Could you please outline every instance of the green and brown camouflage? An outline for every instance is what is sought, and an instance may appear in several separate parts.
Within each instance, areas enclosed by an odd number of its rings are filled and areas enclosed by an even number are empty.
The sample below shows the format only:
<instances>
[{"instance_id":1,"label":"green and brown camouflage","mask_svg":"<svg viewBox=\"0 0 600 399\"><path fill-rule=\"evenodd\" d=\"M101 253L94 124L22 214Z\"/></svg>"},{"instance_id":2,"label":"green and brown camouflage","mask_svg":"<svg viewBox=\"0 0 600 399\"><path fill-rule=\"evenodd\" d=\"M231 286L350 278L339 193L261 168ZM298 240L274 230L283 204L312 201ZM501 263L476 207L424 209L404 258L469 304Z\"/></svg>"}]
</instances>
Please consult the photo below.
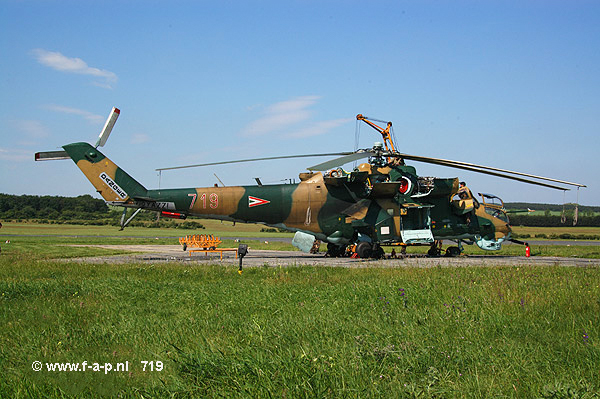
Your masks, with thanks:
<instances>
[{"instance_id":1,"label":"green and brown camouflage","mask_svg":"<svg viewBox=\"0 0 600 399\"><path fill-rule=\"evenodd\" d=\"M351 172L335 169L324 173L318 172L300 173L300 184L289 184L148 190L89 143L74 143L63 146L67 154L77 165L104 199L112 205L156 211L166 216L207 218L236 222L260 223L306 235L329 243L332 254L341 253L347 245L369 242L369 254L380 252L380 245L432 245L439 240L453 240L458 242L475 243L482 248L493 250L500 249L501 243L511 235L508 219L503 208L478 202L469 191L466 197L456 198L459 189L458 179L419 177L414 167L396 163L383 168L364 163Z\"/></svg>"}]
</instances>

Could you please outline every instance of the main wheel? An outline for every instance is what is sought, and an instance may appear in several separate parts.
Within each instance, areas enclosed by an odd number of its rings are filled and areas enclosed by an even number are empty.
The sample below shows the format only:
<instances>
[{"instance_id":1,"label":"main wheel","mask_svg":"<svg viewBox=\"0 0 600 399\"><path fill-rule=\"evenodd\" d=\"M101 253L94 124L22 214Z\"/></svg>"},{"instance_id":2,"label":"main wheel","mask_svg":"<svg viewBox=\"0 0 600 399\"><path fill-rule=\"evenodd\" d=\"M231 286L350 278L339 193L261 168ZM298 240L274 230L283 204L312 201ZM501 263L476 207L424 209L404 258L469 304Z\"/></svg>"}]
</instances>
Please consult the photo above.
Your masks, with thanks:
<instances>
[{"instance_id":1,"label":"main wheel","mask_svg":"<svg viewBox=\"0 0 600 399\"><path fill-rule=\"evenodd\" d=\"M427 253L429 257L436 257L440 256L440 252L439 248L436 247L438 246L431 246Z\"/></svg>"},{"instance_id":2,"label":"main wheel","mask_svg":"<svg viewBox=\"0 0 600 399\"><path fill-rule=\"evenodd\" d=\"M345 251L345 246L336 245L336 244L329 243L327 247L327 255L331 257L340 257L344 255Z\"/></svg>"},{"instance_id":3,"label":"main wheel","mask_svg":"<svg viewBox=\"0 0 600 399\"><path fill-rule=\"evenodd\" d=\"M461 253L461 251L459 247L455 246L451 246L446 249L446 256L451 257L455 257L460 255Z\"/></svg>"},{"instance_id":4,"label":"main wheel","mask_svg":"<svg viewBox=\"0 0 600 399\"><path fill-rule=\"evenodd\" d=\"M358 244L356 248L356 252L360 258L368 258L371 256L372 252L372 247L370 243L365 241L363 241Z\"/></svg>"},{"instance_id":5,"label":"main wheel","mask_svg":"<svg viewBox=\"0 0 600 399\"><path fill-rule=\"evenodd\" d=\"M385 258L385 253L384 249L380 246L378 245L377 247L372 250L372 254L371 256L375 259L381 259Z\"/></svg>"}]
</instances>

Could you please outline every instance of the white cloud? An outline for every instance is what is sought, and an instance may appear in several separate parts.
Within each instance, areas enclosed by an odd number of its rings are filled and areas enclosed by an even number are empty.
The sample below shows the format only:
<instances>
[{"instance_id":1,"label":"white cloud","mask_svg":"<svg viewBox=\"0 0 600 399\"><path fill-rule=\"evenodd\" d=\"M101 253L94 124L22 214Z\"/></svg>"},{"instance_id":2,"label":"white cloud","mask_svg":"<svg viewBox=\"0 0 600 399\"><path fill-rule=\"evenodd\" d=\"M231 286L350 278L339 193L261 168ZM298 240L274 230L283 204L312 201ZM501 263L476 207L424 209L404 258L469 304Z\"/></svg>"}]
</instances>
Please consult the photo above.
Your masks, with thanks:
<instances>
[{"instance_id":1,"label":"white cloud","mask_svg":"<svg viewBox=\"0 0 600 399\"><path fill-rule=\"evenodd\" d=\"M102 116L83 110L75 108L58 105L51 104L43 107L46 109L57 112L76 115L81 116L87 120L91 123L96 124L101 123L105 120Z\"/></svg>"},{"instance_id":2,"label":"white cloud","mask_svg":"<svg viewBox=\"0 0 600 399\"><path fill-rule=\"evenodd\" d=\"M26 150L12 149L0 148L0 160L10 161L14 162L31 161L34 159L34 154L31 152Z\"/></svg>"},{"instance_id":3,"label":"white cloud","mask_svg":"<svg viewBox=\"0 0 600 399\"><path fill-rule=\"evenodd\" d=\"M31 51L33 55L39 63L61 72L80 74L92 76L104 79L100 82L94 82L95 85L106 88L112 88L112 85L117 82L117 75L111 71L90 67L86 62L79 58L70 58L58 52L54 52L41 49L35 49Z\"/></svg>"},{"instance_id":4,"label":"white cloud","mask_svg":"<svg viewBox=\"0 0 600 399\"><path fill-rule=\"evenodd\" d=\"M49 136L49 131L41 122L33 120L18 120L14 122L14 123L17 130L25 135L29 137L36 138L43 138Z\"/></svg>"},{"instance_id":5,"label":"white cloud","mask_svg":"<svg viewBox=\"0 0 600 399\"><path fill-rule=\"evenodd\" d=\"M150 137L148 135L144 134L134 134L131 136L130 143L133 144L141 144L150 141Z\"/></svg>"},{"instance_id":6,"label":"white cloud","mask_svg":"<svg viewBox=\"0 0 600 399\"><path fill-rule=\"evenodd\" d=\"M276 131L280 133L280 137L295 138L302 138L322 135L337 127L353 120L352 118L347 118L312 122L314 112L308 109L317 102L321 97L313 95L309 96L303 96L276 103L265 107L264 115L251 123L240 133L244 136L259 136Z\"/></svg>"},{"instance_id":7,"label":"white cloud","mask_svg":"<svg viewBox=\"0 0 600 399\"><path fill-rule=\"evenodd\" d=\"M322 135L335 128L342 125L350 122L354 120L353 118L341 118L343 119L338 119L322 121L317 122L310 125L304 128L290 134L286 137L295 138L303 138L315 136Z\"/></svg>"},{"instance_id":8,"label":"white cloud","mask_svg":"<svg viewBox=\"0 0 600 399\"><path fill-rule=\"evenodd\" d=\"M280 102L269 106L267 112L275 114L283 114L294 113L303 110L308 107L314 104L314 103L321 98L318 96L303 96L285 101Z\"/></svg>"},{"instance_id":9,"label":"white cloud","mask_svg":"<svg viewBox=\"0 0 600 399\"><path fill-rule=\"evenodd\" d=\"M264 116L252 122L242 131L242 135L247 136L257 136L266 134L275 131L285 129L309 119L313 112L307 109L321 97L317 96L302 96L270 105L266 108Z\"/></svg>"}]
</instances>

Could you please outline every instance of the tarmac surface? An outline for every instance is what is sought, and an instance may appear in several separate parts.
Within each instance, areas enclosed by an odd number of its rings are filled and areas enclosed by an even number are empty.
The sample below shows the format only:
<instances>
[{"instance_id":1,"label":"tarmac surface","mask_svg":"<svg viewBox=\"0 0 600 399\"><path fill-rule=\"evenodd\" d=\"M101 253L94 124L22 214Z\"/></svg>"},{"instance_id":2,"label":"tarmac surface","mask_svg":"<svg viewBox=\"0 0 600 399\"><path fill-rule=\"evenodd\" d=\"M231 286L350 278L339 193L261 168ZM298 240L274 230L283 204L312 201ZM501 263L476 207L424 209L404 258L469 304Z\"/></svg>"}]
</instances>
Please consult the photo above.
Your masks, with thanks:
<instances>
[{"instance_id":1,"label":"tarmac surface","mask_svg":"<svg viewBox=\"0 0 600 399\"><path fill-rule=\"evenodd\" d=\"M358 268L371 267L430 267L493 266L524 266L543 265L550 266L554 265L580 267L600 266L600 259L591 259L535 256L527 258L523 256L481 255L472 256L444 257L410 256L405 258L376 260L370 259L332 258L326 257L322 254L308 254L297 251L254 250L250 247L248 253L243 259L243 267L259 267L296 266L305 265ZM153 263L170 262L177 262L185 264L220 264L224 266L239 267L239 261L236 257L235 252L224 252L222 261L219 253L185 253L180 245L80 245L100 248L126 250L133 252L129 254L66 259L66 261L92 263L116 263L149 262Z\"/></svg>"}]
</instances>

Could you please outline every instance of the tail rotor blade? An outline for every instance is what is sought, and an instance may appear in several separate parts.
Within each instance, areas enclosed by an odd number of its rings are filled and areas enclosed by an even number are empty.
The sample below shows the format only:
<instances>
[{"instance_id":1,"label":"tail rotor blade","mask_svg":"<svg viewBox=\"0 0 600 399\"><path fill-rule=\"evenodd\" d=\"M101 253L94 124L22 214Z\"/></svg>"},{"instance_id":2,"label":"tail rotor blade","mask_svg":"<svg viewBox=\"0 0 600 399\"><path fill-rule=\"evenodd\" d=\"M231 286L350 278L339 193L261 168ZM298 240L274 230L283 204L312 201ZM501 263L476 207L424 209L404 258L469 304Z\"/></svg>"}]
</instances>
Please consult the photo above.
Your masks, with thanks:
<instances>
[{"instance_id":1,"label":"tail rotor blade","mask_svg":"<svg viewBox=\"0 0 600 399\"><path fill-rule=\"evenodd\" d=\"M46 151L44 152L36 152L35 155L35 161L57 160L67 159L71 159L70 158L66 151Z\"/></svg>"},{"instance_id":2,"label":"tail rotor blade","mask_svg":"<svg viewBox=\"0 0 600 399\"><path fill-rule=\"evenodd\" d=\"M96 143L95 147L103 147L107 140L120 114L120 110L114 106L100 134Z\"/></svg>"}]
</instances>

